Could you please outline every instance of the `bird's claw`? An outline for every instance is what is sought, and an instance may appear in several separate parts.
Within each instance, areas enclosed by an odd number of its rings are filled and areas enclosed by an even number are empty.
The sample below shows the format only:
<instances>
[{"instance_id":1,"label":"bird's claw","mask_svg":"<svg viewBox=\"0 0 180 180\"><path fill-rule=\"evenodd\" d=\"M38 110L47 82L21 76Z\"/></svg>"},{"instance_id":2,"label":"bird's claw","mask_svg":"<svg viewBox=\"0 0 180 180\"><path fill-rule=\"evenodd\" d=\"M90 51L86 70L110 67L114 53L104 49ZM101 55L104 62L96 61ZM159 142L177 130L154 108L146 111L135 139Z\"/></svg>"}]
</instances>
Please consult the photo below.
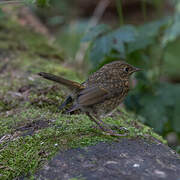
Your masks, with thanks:
<instances>
[{"instance_id":1,"label":"bird's claw","mask_svg":"<svg viewBox=\"0 0 180 180\"><path fill-rule=\"evenodd\" d=\"M119 134L112 131L113 132L109 131L111 132L103 132L104 135L115 136L120 137L124 137L128 135L127 133L123 134Z\"/></svg>"}]
</instances>

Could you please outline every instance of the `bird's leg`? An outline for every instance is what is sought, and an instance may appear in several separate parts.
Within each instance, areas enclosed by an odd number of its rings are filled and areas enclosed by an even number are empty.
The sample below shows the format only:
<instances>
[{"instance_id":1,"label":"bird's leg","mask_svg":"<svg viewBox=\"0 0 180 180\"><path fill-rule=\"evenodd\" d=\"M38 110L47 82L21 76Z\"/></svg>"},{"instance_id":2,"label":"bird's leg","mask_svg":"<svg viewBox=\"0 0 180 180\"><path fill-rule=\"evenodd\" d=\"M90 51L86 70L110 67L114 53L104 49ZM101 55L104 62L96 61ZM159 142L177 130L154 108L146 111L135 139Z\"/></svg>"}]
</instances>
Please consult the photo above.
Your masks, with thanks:
<instances>
[{"instance_id":1,"label":"bird's leg","mask_svg":"<svg viewBox=\"0 0 180 180\"><path fill-rule=\"evenodd\" d=\"M98 119L100 123L108 129L109 129L113 130L111 129L120 130L126 131L128 130L124 127L119 127L115 125L112 125L108 124L108 125L101 120L100 118L96 117L96 119Z\"/></svg>"},{"instance_id":2,"label":"bird's leg","mask_svg":"<svg viewBox=\"0 0 180 180\"><path fill-rule=\"evenodd\" d=\"M88 112L85 113L90 117L90 119L98 125L101 130L106 131L108 130L108 127L106 127L107 125L105 123L100 120L95 118Z\"/></svg>"},{"instance_id":3,"label":"bird's leg","mask_svg":"<svg viewBox=\"0 0 180 180\"><path fill-rule=\"evenodd\" d=\"M106 135L117 136L127 136L127 134L118 134L113 131L110 127L101 120L99 119L94 118L89 112L86 112L86 113L90 118L90 119L98 125L101 130L105 132Z\"/></svg>"},{"instance_id":4,"label":"bird's leg","mask_svg":"<svg viewBox=\"0 0 180 180\"><path fill-rule=\"evenodd\" d=\"M71 96L68 96L62 104L60 105L58 109L61 110L68 104L72 102L72 100L73 100Z\"/></svg>"}]
</instances>

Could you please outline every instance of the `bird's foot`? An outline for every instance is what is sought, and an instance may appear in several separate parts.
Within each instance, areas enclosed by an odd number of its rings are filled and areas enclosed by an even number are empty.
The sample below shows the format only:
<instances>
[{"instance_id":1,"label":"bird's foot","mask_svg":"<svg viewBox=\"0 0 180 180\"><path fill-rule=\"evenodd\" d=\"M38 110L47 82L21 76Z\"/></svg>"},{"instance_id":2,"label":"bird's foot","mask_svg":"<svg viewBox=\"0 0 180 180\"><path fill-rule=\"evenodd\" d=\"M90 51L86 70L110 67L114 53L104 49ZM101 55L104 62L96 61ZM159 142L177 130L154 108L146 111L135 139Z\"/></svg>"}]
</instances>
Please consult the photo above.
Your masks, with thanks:
<instances>
[{"instance_id":1,"label":"bird's foot","mask_svg":"<svg viewBox=\"0 0 180 180\"><path fill-rule=\"evenodd\" d=\"M103 129L103 133L104 135L117 136L122 137L123 136L127 136L128 134L129 133L124 133L120 134L111 129L113 127L109 126L111 127L101 127L103 126L99 127L102 131ZM115 126L117 129L118 130L124 130L122 131L126 130L127 132L127 129L123 127L119 127Z\"/></svg>"},{"instance_id":2,"label":"bird's foot","mask_svg":"<svg viewBox=\"0 0 180 180\"><path fill-rule=\"evenodd\" d=\"M129 133L120 134L115 132L113 129L125 132L128 132L127 128L123 127L119 127L114 125L110 125L109 128L105 127L107 128L103 128L98 126L93 126L91 127L95 129L99 129L103 130L103 134L105 135L116 136L120 136L118 137L122 136L120 137L124 136L127 136L128 134Z\"/></svg>"},{"instance_id":3,"label":"bird's foot","mask_svg":"<svg viewBox=\"0 0 180 180\"><path fill-rule=\"evenodd\" d=\"M99 128L104 132L102 133L106 135L117 136L121 137L119 136L123 137L121 136L127 136L127 133L123 134L119 134L115 132L111 129L111 125L107 124L106 124L101 120L97 118L94 118L93 115L92 117L90 113L86 112L86 113L90 118L90 119L98 125L98 129ZM128 130L122 127L119 127L115 126L118 130L122 129L120 130L126 130L126 131Z\"/></svg>"},{"instance_id":4,"label":"bird's foot","mask_svg":"<svg viewBox=\"0 0 180 180\"><path fill-rule=\"evenodd\" d=\"M126 131L127 132L128 131L126 127L119 126L121 127L114 125L109 125L112 130Z\"/></svg>"},{"instance_id":5,"label":"bird's foot","mask_svg":"<svg viewBox=\"0 0 180 180\"><path fill-rule=\"evenodd\" d=\"M115 131L108 131L110 132L106 131L108 132L103 132L104 135L115 136L120 137L124 137L128 135L127 133L123 134L119 134L114 132Z\"/></svg>"}]
</instances>

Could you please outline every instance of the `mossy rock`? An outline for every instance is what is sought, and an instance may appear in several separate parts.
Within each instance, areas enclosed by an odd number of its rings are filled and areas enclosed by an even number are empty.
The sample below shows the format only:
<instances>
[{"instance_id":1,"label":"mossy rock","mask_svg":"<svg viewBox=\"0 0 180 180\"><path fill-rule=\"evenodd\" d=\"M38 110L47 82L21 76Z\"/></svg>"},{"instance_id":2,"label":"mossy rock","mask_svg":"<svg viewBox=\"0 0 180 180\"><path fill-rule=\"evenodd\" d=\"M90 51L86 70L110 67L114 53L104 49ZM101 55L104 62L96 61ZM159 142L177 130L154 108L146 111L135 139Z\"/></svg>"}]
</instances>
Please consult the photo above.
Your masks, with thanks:
<instances>
[{"instance_id":1,"label":"mossy rock","mask_svg":"<svg viewBox=\"0 0 180 180\"><path fill-rule=\"evenodd\" d=\"M93 124L86 115L82 114L68 115L58 111L58 105L60 105L67 93L65 88L61 86L42 79L36 75L39 72L44 71L64 76L72 80L81 82L83 80L80 75L75 72L72 68L63 67L63 56L61 51L56 45L49 43L47 38L26 28L22 27L15 22L7 18L5 20L1 19L0 24L0 101L0 179L13 179L23 175L28 175L33 173L46 161L56 154L59 150L63 150L78 147L82 147L92 145L101 142L108 142L117 141L118 137L112 137L105 135L99 130L95 128ZM148 141L158 141L165 142L162 138L153 132L149 127L145 126L139 122L137 116L122 109L117 111L112 117L108 117L103 120L112 125L121 126L125 127L129 133L128 138L139 138L148 139Z\"/></svg>"}]
</instances>

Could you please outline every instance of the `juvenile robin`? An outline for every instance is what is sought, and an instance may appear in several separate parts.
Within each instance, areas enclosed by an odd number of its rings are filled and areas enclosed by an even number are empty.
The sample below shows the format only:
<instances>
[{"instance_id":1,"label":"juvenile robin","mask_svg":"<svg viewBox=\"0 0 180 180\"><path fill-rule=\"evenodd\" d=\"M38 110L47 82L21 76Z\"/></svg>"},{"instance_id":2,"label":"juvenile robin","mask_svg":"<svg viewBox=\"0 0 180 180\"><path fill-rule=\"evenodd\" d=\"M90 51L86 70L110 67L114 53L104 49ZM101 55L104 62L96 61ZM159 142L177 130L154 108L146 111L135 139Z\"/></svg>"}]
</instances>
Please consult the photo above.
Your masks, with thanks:
<instances>
[{"instance_id":1,"label":"juvenile robin","mask_svg":"<svg viewBox=\"0 0 180 180\"><path fill-rule=\"evenodd\" d=\"M105 132L109 135L118 136L124 136L124 134L118 134L114 132L111 128L100 119L101 116L104 116L112 111L123 101L127 94L129 90L129 81L130 75L137 71L141 70L123 61L114 61L105 65L97 71L90 75L86 81L81 84L70 80L64 79L64 78L47 73L43 72L40 72L39 75L46 79L54 81L63 85L69 88L72 92L72 94L66 98L65 102L60 106L60 110L64 107L69 103L73 101L73 107L67 112L72 112L79 109L87 114L93 122L94 121L99 127L99 128Z\"/></svg>"}]
</instances>

